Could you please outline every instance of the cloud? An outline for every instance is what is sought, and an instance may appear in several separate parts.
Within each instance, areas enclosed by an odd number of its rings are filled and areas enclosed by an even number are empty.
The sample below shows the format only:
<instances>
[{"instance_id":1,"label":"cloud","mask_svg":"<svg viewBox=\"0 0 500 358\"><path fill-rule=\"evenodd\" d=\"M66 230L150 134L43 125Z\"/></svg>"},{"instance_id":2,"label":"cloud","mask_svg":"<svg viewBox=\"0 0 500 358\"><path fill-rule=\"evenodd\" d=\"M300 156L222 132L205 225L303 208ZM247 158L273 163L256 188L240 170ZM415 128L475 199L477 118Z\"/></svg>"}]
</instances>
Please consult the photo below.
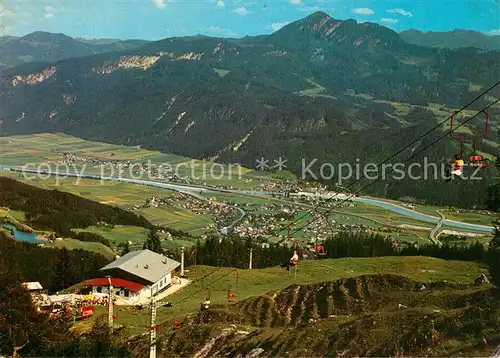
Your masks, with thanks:
<instances>
[{"instance_id":1,"label":"cloud","mask_svg":"<svg viewBox=\"0 0 500 358\"><path fill-rule=\"evenodd\" d=\"M250 13L251 13L247 8L243 7L239 7L232 11L235 13L239 15L246 15Z\"/></svg>"},{"instance_id":2,"label":"cloud","mask_svg":"<svg viewBox=\"0 0 500 358\"><path fill-rule=\"evenodd\" d=\"M44 9L44 18L47 19L53 18L55 15L55 14L57 11L54 7L50 6L45 6Z\"/></svg>"},{"instance_id":3,"label":"cloud","mask_svg":"<svg viewBox=\"0 0 500 358\"><path fill-rule=\"evenodd\" d=\"M266 27L267 29L271 29L274 32L280 29L290 23L287 21L283 22L276 22L271 24Z\"/></svg>"},{"instance_id":4,"label":"cloud","mask_svg":"<svg viewBox=\"0 0 500 358\"><path fill-rule=\"evenodd\" d=\"M367 8L356 8L352 10L353 13L363 15L373 15L374 13L375 12L371 9Z\"/></svg>"},{"instance_id":5,"label":"cloud","mask_svg":"<svg viewBox=\"0 0 500 358\"><path fill-rule=\"evenodd\" d=\"M497 30L492 30L488 32L488 34L493 36L498 35L500 35L500 29L495 29Z\"/></svg>"},{"instance_id":6,"label":"cloud","mask_svg":"<svg viewBox=\"0 0 500 358\"><path fill-rule=\"evenodd\" d=\"M164 0L153 0L153 2L157 8L165 8L166 5Z\"/></svg>"},{"instance_id":7,"label":"cloud","mask_svg":"<svg viewBox=\"0 0 500 358\"><path fill-rule=\"evenodd\" d=\"M303 2L300 0L290 0L290 3L295 5L299 5Z\"/></svg>"},{"instance_id":8,"label":"cloud","mask_svg":"<svg viewBox=\"0 0 500 358\"><path fill-rule=\"evenodd\" d=\"M10 9L8 9L2 8L4 7L0 5L0 16L3 17L12 17L14 16L14 12Z\"/></svg>"},{"instance_id":9,"label":"cloud","mask_svg":"<svg viewBox=\"0 0 500 358\"><path fill-rule=\"evenodd\" d=\"M386 11L390 13L396 13L405 16L409 17L413 17L413 14L410 12L400 8L396 8L394 9L390 9Z\"/></svg>"},{"instance_id":10,"label":"cloud","mask_svg":"<svg viewBox=\"0 0 500 358\"><path fill-rule=\"evenodd\" d=\"M222 36L225 37L238 37L239 35L235 32L231 30L219 27L220 26L209 26L205 28L205 32L209 34Z\"/></svg>"},{"instance_id":11,"label":"cloud","mask_svg":"<svg viewBox=\"0 0 500 358\"><path fill-rule=\"evenodd\" d=\"M387 23L392 23L390 24L398 23L398 20L397 19L389 18L382 18L381 17L380 22Z\"/></svg>"},{"instance_id":12,"label":"cloud","mask_svg":"<svg viewBox=\"0 0 500 358\"><path fill-rule=\"evenodd\" d=\"M221 0L218 0L217 3L216 2L217 7L221 8L225 7L225 3Z\"/></svg>"},{"instance_id":13,"label":"cloud","mask_svg":"<svg viewBox=\"0 0 500 358\"><path fill-rule=\"evenodd\" d=\"M311 6L309 7L303 7L299 8L300 11L309 12L314 12L319 11L322 9L318 6Z\"/></svg>"}]
</instances>

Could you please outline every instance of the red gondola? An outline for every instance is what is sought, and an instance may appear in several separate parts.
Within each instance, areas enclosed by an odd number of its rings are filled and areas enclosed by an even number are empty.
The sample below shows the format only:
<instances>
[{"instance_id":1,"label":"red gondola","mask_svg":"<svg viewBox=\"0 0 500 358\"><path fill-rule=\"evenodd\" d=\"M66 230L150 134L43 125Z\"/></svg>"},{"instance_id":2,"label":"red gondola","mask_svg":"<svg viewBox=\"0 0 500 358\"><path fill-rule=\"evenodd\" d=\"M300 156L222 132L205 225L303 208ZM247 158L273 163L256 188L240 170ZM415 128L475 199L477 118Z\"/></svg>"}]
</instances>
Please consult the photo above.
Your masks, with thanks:
<instances>
[{"instance_id":1,"label":"red gondola","mask_svg":"<svg viewBox=\"0 0 500 358\"><path fill-rule=\"evenodd\" d=\"M469 157L469 159L471 166L476 167L484 168L488 167L488 163L487 162L482 156L477 154L477 146L478 138L486 136L488 133L490 123L489 116L487 112L483 111L485 118L485 127L483 131L478 135L476 134L474 138L474 142L473 146L474 154Z\"/></svg>"},{"instance_id":2,"label":"red gondola","mask_svg":"<svg viewBox=\"0 0 500 358\"><path fill-rule=\"evenodd\" d=\"M94 313L94 307L92 306L85 306L81 308L81 312L80 314L81 318L85 319L86 318L92 317Z\"/></svg>"},{"instance_id":3,"label":"red gondola","mask_svg":"<svg viewBox=\"0 0 500 358\"><path fill-rule=\"evenodd\" d=\"M480 133L474 136L473 148L473 154L468 157L468 161L467 165L473 167L485 168L488 167L488 163L482 156L478 154L477 147L478 139L487 135L488 133L490 122L488 112L482 111L485 117L485 126L484 130ZM454 132L454 118L457 112L454 112L450 118L450 137L459 142L460 144L460 152L454 156L454 165L453 163L451 174L456 175L462 175L463 166L465 165L463 158L464 140L456 136Z\"/></svg>"},{"instance_id":4,"label":"red gondola","mask_svg":"<svg viewBox=\"0 0 500 358\"><path fill-rule=\"evenodd\" d=\"M327 251L325 251L324 246L320 245L318 245L315 247L315 251L316 253L319 257L323 257L327 255Z\"/></svg>"},{"instance_id":5,"label":"red gondola","mask_svg":"<svg viewBox=\"0 0 500 358\"><path fill-rule=\"evenodd\" d=\"M232 303L237 302L237 297L235 293L233 293L231 289L232 289L233 285L236 286L237 286L238 282L238 271L235 271L236 276L235 280L228 288L228 294L227 296L228 302Z\"/></svg>"},{"instance_id":6,"label":"red gondola","mask_svg":"<svg viewBox=\"0 0 500 358\"><path fill-rule=\"evenodd\" d=\"M235 302L237 301L236 294L229 292L228 293L228 302Z\"/></svg>"}]
</instances>

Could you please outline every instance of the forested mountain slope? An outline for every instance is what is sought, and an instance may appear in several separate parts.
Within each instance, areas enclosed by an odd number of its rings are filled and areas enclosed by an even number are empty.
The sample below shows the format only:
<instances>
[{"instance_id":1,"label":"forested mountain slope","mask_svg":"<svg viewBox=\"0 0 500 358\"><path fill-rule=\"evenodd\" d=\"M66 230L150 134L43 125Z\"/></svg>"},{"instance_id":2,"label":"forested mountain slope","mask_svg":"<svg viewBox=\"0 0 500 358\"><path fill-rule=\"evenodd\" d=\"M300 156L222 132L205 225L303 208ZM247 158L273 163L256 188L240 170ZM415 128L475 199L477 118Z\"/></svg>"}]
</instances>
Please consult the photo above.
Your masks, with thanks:
<instances>
[{"instance_id":1,"label":"forested mountain slope","mask_svg":"<svg viewBox=\"0 0 500 358\"><path fill-rule=\"evenodd\" d=\"M95 41L74 39L65 35L38 31L22 37L10 37L8 36L0 38L0 69L16 66L28 62L53 62L68 58L86 56L105 52L120 51L138 48L148 42L140 40L129 40L123 41L119 40L109 41Z\"/></svg>"},{"instance_id":2,"label":"forested mountain slope","mask_svg":"<svg viewBox=\"0 0 500 358\"><path fill-rule=\"evenodd\" d=\"M302 159L307 163L316 158L317 164L332 163L381 162L478 94L497 80L500 63L500 52L487 52L471 49L450 50L426 48L406 43L396 32L376 24L336 20L322 12L317 12L270 35L231 40L225 40L200 36L167 39L146 44L139 49L64 60L50 65L33 63L3 71L0 86L0 101L6 109L0 114L6 134L59 131L89 139L142 146L192 157L237 162L255 168L255 160L263 156L270 159L287 158L287 168L302 174ZM433 180L428 183L389 180L368 190L378 194L389 183L388 196L412 195L448 203L456 203L465 197L472 206L484 200L476 194L475 186L486 187L489 181L446 187L446 195L435 196L434 192L443 193L443 188ZM416 159L442 163L458 150L450 141L442 141L419 155ZM496 135L499 107L491 107L490 112L494 125L487 141L480 143L480 151L494 155L499 153ZM392 161L401 161L441 136L443 132L436 131ZM477 110L492 102L500 92L498 88L470 107ZM470 123L471 130L481 130L482 123L479 119ZM465 132L469 151L473 136ZM473 196L464 195L464 191L475 191ZM335 172L330 183L339 177Z\"/></svg>"}]
</instances>

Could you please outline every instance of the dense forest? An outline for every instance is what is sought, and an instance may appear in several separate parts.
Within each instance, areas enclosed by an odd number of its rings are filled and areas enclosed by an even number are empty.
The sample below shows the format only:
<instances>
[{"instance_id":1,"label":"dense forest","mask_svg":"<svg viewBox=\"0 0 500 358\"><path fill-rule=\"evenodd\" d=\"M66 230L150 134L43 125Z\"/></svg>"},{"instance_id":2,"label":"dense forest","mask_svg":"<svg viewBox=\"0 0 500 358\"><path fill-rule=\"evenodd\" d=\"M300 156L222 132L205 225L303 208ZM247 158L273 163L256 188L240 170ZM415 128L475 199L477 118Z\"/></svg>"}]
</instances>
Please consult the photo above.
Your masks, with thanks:
<instances>
[{"instance_id":1,"label":"dense forest","mask_svg":"<svg viewBox=\"0 0 500 358\"><path fill-rule=\"evenodd\" d=\"M380 234L361 232L353 232L343 231L337 237L326 240L323 244L326 254L322 258L365 257L398 256L428 256L448 260L474 261L487 263L487 250L482 243L477 242L466 245L451 245L446 242L441 246L433 244L421 245L422 246L409 245L402 248L393 246L392 241ZM253 249L253 268L261 268L277 266L292 256L293 248L289 246L277 244L254 244L251 239L244 241L234 238L223 238L211 237L204 242L200 242L188 252L186 260L187 264L194 264L243 268L248 268L250 247ZM303 251L299 254L304 258L313 259L321 258L311 251Z\"/></svg>"},{"instance_id":2,"label":"dense forest","mask_svg":"<svg viewBox=\"0 0 500 358\"><path fill-rule=\"evenodd\" d=\"M492 184L488 187L487 194L486 204L488 209L493 211L496 212L500 212L500 160L500 156L499 156L496 161L495 165L499 173L499 175L496 179L496 182Z\"/></svg>"},{"instance_id":3,"label":"dense forest","mask_svg":"<svg viewBox=\"0 0 500 358\"><path fill-rule=\"evenodd\" d=\"M48 315L38 313L32 303L30 294L21 284L23 279L16 268L5 263L1 255L0 258L0 356L12 356L16 346L19 350L18 355L25 357L108 357L112 356L121 357L129 356L128 351L115 345L109 333L105 317L96 320L88 333L84 334L76 334L70 330L71 324L61 319L50 319Z\"/></svg>"},{"instance_id":4,"label":"dense forest","mask_svg":"<svg viewBox=\"0 0 500 358\"><path fill-rule=\"evenodd\" d=\"M111 262L103 256L89 251L77 249L73 250L48 248L44 248L34 244L13 240L0 231L0 257L5 265L11 269L16 269L24 281L37 281L41 283L44 288L51 292L56 292L63 289L98 275L99 269Z\"/></svg>"},{"instance_id":5,"label":"dense forest","mask_svg":"<svg viewBox=\"0 0 500 358\"><path fill-rule=\"evenodd\" d=\"M53 230L62 236L69 237L73 236L71 229L78 228L85 228L103 222L113 225L130 225L151 228L152 224L143 217L117 207L109 206L68 193L55 190L48 190L28 185L6 177L0 177L0 207L4 207L25 212L29 225L36 228Z\"/></svg>"}]
</instances>

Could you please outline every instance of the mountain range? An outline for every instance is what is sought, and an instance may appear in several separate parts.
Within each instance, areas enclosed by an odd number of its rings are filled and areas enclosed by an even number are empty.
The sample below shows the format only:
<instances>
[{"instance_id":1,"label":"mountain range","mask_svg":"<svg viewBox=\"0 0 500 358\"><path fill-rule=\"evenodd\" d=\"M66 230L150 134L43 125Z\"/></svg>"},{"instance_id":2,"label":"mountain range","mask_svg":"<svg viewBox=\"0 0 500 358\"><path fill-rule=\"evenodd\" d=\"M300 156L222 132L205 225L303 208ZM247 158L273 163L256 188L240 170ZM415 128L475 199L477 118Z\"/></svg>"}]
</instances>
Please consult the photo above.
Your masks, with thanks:
<instances>
[{"instance_id":1,"label":"mountain range","mask_svg":"<svg viewBox=\"0 0 500 358\"><path fill-rule=\"evenodd\" d=\"M138 48L148 42L141 40L94 40L74 39L63 34L56 34L38 31L22 37L15 37L9 36L0 38L0 69L16 66L28 62L55 62L66 58L86 56L105 52L120 51Z\"/></svg>"},{"instance_id":2,"label":"mountain range","mask_svg":"<svg viewBox=\"0 0 500 358\"><path fill-rule=\"evenodd\" d=\"M500 50L500 35L489 36L483 33L477 31L457 29L449 32L422 32L418 30L411 29L400 33L401 38L405 41L409 43L427 47L455 49L466 47L473 47L486 50Z\"/></svg>"},{"instance_id":3,"label":"mountain range","mask_svg":"<svg viewBox=\"0 0 500 358\"><path fill-rule=\"evenodd\" d=\"M8 36L0 36L0 70L5 68L12 67L28 62L56 62L68 58L79 57L108 52L136 49L150 41L143 40L124 40L109 38L87 39L78 37L72 38L66 35L38 31L22 37ZM457 29L447 32L424 32L413 29L400 32L400 37L408 43L425 47L455 49L467 47L472 47L487 50L500 50L500 35L490 36L477 31ZM237 43L246 41L251 37L247 36L242 39L229 39Z\"/></svg>"},{"instance_id":4,"label":"mountain range","mask_svg":"<svg viewBox=\"0 0 500 358\"><path fill-rule=\"evenodd\" d=\"M405 42L398 33L377 24L337 20L322 12L317 12L271 34L234 40L197 36L164 39L123 51L106 52L48 63L31 62L2 71L0 81L0 101L4 135L57 131L93 140L141 146L191 157L240 163L254 168L256 158L287 158L287 168L300 174L304 158L328 163L381 162L411 141L498 80L499 52L467 48L452 50L423 47ZM370 189L395 197L411 195L445 203L468 200L467 205L478 205L482 199L475 191L481 186L488 186L486 179L479 184L449 185L444 188L430 180L427 184L403 181L382 182ZM444 162L458 149L451 141L441 141L415 158ZM393 160L402 160L443 135L436 130ZM500 155L495 137L492 133L479 149L486 154ZM468 109L480 109L500 95L498 87ZM500 107L492 107L490 111L495 127ZM482 124L480 120L471 123L472 130L480 130ZM473 135L465 133L471 144Z\"/></svg>"}]
</instances>

